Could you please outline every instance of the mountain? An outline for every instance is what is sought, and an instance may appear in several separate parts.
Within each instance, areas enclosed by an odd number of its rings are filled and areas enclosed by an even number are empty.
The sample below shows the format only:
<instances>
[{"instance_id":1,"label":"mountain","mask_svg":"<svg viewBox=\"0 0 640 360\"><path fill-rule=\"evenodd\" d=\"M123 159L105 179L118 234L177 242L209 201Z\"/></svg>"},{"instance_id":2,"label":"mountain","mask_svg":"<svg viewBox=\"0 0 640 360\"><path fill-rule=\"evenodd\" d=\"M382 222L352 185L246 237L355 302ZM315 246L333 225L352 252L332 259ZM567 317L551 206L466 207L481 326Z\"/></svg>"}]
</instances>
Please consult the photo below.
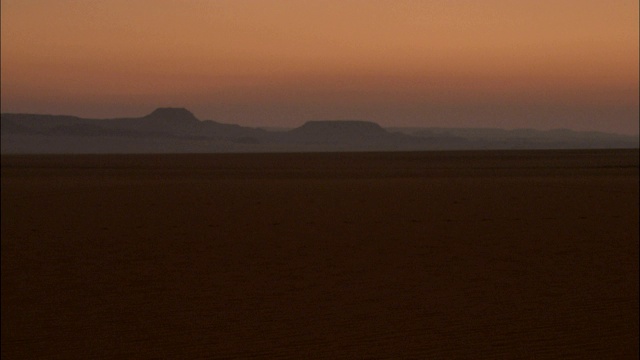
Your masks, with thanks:
<instances>
[{"instance_id":1,"label":"mountain","mask_svg":"<svg viewBox=\"0 0 640 360\"><path fill-rule=\"evenodd\" d=\"M386 129L374 122L359 120L332 120L310 121L295 129L274 131L206 120L200 120L185 108L159 108L145 116L136 118L88 119L72 116L3 113L0 118L2 140L1 153L183 153L329 151L413 151L436 150L511 149L613 148L638 148L638 137L594 132L576 132L564 129L545 131L526 129L509 130L497 129L398 128Z\"/></svg>"},{"instance_id":2,"label":"mountain","mask_svg":"<svg viewBox=\"0 0 640 360\"><path fill-rule=\"evenodd\" d=\"M392 133L384 129L376 123L368 121L356 120L325 120L323 121L310 121L297 128L289 131L284 139L290 143L310 146L314 146L317 149L364 150L378 150L382 151L389 150L400 150L414 144L424 142L416 137Z\"/></svg>"},{"instance_id":3,"label":"mountain","mask_svg":"<svg viewBox=\"0 0 640 360\"><path fill-rule=\"evenodd\" d=\"M160 108L145 116L136 118L98 119L87 119L71 116L3 113L0 120L2 135L1 153L120 153L205 152L243 151L236 144L256 144L268 133L264 130L245 127L233 124L224 124L213 121L201 121L185 108Z\"/></svg>"}]
</instances>

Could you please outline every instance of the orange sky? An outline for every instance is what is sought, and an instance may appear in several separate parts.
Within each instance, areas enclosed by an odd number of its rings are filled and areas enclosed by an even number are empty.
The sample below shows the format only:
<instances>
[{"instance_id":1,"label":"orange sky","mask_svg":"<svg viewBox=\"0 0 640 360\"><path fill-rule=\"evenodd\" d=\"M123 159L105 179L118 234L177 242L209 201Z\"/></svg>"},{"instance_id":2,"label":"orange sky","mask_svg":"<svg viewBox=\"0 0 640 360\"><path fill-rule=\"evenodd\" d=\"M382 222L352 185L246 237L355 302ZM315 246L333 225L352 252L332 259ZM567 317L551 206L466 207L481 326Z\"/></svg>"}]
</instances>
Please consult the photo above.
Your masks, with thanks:
<instances>
[{"instance_id":1,"label":"orange sky","mask_svg":"<svg viewBox=\"0 0 640 360\"><path fill-rule=\"evenodd\" d=\"M564 128L638 133L639 4L637 0L321 0L315 1L293 0L121 0L99 1L61 0L1 0L1 106L3 112L59 113L93 117L141 116L160 106L186 106L200 118L256 126L296 126L307 120L357 118L376 121L385 126L444 126Z\"/></svg>"}]
</instances>

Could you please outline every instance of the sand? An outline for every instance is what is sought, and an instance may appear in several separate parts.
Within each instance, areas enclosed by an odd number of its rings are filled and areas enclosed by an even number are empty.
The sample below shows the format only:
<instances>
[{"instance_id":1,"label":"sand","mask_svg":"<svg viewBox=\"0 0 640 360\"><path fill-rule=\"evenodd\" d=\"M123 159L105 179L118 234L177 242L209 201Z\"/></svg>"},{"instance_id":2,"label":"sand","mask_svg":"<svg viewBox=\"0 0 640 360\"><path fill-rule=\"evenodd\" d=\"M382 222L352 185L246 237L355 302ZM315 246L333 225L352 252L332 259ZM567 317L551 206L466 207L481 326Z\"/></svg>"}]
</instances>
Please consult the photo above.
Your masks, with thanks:
<instances>
[{"instance_id":1,"label":"sand","mask_svg":"<svg viewBox=\"0 0 640 360\"><path fill-rule=\"evenodd\" d=\"M398 153L69 156L2 156L2 359L229 358L362 358L366 357L472 359L639 358L638 290L639 226L639 155L637 150L594 151L533 151Z\"/></svg>"}]
</instances>

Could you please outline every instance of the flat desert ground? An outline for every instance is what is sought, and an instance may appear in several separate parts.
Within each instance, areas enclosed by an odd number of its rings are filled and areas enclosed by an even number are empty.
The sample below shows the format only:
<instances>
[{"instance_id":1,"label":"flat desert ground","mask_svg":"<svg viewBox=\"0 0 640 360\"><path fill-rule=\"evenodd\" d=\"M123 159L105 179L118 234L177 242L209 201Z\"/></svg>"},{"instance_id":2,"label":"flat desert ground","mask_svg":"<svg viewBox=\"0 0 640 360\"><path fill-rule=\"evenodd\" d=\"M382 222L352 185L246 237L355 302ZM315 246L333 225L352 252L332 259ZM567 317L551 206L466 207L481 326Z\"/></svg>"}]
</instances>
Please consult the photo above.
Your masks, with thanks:
<instances>
[{"instance_id":1,"label":"flat desert ground","mask_svg":"<svg viewBox=\"0 0 640 360\"><path fill-rule=\"evenodd\" d=\"M637 150L286 154L2 156L1 252L2 260L2 359L232 358L381 358L556 359L560 358L637 359L639 355L639 154Z\"/></svg>"}]
</instances>

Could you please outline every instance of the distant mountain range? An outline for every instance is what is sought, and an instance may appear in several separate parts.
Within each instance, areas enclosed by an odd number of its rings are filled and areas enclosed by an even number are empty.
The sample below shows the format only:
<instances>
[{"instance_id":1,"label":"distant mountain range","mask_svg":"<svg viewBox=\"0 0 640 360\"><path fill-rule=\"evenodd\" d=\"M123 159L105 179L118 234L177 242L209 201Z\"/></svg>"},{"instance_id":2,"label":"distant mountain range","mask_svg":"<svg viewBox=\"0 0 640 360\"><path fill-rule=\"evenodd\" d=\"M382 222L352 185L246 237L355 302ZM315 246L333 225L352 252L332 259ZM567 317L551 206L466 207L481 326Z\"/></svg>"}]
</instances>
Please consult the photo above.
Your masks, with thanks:
<instances>
[{"instance_id":1,"label":"distant mountain range","mask_svg":"<svg viewBox=\"0 0 640 360\"><path fill-rule=\"evenodd\" d=\"M185 108L160 108L141 118L87 119L71 116L1 113L1 150L2 154L17 153L174 153L263 152L346 151L411 151L436 150L513 149L639 148L639 137L596 132L577 132L565 129L542 131L529 129L507 130L500 129L438 128L384 128L373 122L357 120L311 121L295 129L268 130L221 123L209 120L201 121Z\"/></svg>"}]
</instances>

